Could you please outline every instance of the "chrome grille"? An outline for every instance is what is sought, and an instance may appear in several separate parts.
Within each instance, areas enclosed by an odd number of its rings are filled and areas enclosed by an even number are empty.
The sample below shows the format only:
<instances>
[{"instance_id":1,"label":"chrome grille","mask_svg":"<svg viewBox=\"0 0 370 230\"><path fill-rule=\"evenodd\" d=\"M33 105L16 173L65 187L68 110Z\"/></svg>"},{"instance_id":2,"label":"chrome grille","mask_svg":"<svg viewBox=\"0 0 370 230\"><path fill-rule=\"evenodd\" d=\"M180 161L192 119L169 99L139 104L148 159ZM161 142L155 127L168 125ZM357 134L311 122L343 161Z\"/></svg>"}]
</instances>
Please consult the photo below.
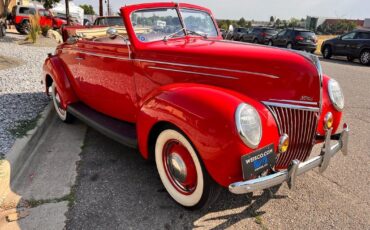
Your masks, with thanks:
<instances>
[{"instance_id":1,"label":"chrome grille","mask_svg":"<svg viewBox=\"0 0 370 230\"><path fill-rule=\"evenodd\" d=\"M297 159L301 161L305 161L311 153L314 143L315 139L315 135L318 119L318 111L305 110L294 108L289 108L273 106L269 105L268 107L272 113L275 118L278 125L280 134L288 134L290 141L288 151L280 155L277 161L276 165L276 169L283 169L288 167L292 161L292 160Z\"/></svg>"}]
</instances>

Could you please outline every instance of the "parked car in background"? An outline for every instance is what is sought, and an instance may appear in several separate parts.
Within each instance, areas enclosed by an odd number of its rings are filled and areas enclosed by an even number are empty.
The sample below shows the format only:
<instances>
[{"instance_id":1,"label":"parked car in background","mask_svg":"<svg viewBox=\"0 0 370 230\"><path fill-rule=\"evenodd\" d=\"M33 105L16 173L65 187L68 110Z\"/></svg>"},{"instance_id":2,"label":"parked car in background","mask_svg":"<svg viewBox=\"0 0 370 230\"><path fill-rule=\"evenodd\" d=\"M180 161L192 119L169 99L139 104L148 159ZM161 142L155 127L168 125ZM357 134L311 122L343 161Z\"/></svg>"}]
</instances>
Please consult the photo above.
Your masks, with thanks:
<instances>
[{"instance_id":1,"label":"parked car in background","mask_svg":"<svg viewBox=\"0 0 370 230\"><path fill-rule=\"evenodd\" d=\"M370 65L370 30L357 30L329 40L324 41L321 48L321 52L324 58L329 59L334 55L337 56L347 56L348 61L352 61L358 58L363 65Z\"/></svg>"},{"instance_id":2,"label":"parked car in background","mask_svg":"<svg viewBox=\"0 0 370 230\"><path fill-rule=\"evenodd\" d=\"M239 28L235 28L233 32L232 31L230 40L238 41L242 40L241 39L244 35L249 33L249 29L248 28L238 27Z\"/></svg>"},{"instance_id":3,"label":"parked car in background","mask_svg":"<svg viewBox=\"0 0 370 230\"><path fill-rule=\"evenodd\" d=\"M124 23L122 17L118 16L102 16L95 19L94 25L107 26L124 26Z\"/></svg>"},{"instance_id":4,"label":"parked car in background","mask_svg":"<svg viewBox=\"0 0 370 230\"><path fill-rule=\"evenodd\" d=\"M38 8L27 6L17 5L12 8L12 23L14 24L17 31L22 34L28 34L30 30L30 23L29 16L31 15L35 15L37 12L40 16L40 22L39 22L41 27L48 27L52 29L58 29L62 27L62 25L66 25L66 21L59 18L53 16L51 12L42 8Z\"/></svg>"},{"instance_id":5,"label":"parked car in background","mask_svg":"<svg viewBox=\"0 0 370 230\"><path fill-rule=\"evenodd\" d=\"M266 44L270 41L272 37L276 35L278 32L279 31L273 28L263 27L255 27L248 33L243 35L241 39L241 41L253 43Z\"/></svg>"},{"instance_id":6,"label":"parked car in background","mask_svg":"<svg viewBox=\"0 0 370 230\"><path fill-rule=\"evenodd\" d=\"M51 94L57 115L63 122L70 122L77 117L102 133L125 145L138 149L144 158L155 161L159 177L170 196L181 205L193 209L206 207L216 200L222 186L235 194L244 194L266 189L288 182L290 187L294 186L296 177L315 168L325 171L332 157L341 150L346 155L349 131L346 124L340 129L344 98L339 83L323 73L318 57L309 53L302 53L223 40L211 11L206 8L184 3L165 2L133 5L121 7L122 18L127 22L125 26L112 27L108 26L66 27L62 30L65 43L57 47L55 52L49 55L44 63L43 74L46 94ZM324 143L320 155L309 158L314 144Z\"/></svg>"},{"instance_id":7,"label":"parked car in background","mask_svg":"<svg viewBox=\"0 0 370 230\"><path fill-rule=\"evenodd\" d=\"M317 38L314 32L305 29L293 28L289 28L281 31L270 39L268 43L268 45L281 47L285 47L289 49L302 50L313 53L316 51L317 47Z\"/></svg>"},{"instance_id":8,"label":"parked car in background","mask_svg":"<svg viewBox=\"0 0 370 230\"><path fill-rule=\"evenodd\" d=\"M6 24L5 20L1 19L0 20L0 38L5 36L6 35L6 31L7 27L6 29Z\"/></svg>"}]
</instances>

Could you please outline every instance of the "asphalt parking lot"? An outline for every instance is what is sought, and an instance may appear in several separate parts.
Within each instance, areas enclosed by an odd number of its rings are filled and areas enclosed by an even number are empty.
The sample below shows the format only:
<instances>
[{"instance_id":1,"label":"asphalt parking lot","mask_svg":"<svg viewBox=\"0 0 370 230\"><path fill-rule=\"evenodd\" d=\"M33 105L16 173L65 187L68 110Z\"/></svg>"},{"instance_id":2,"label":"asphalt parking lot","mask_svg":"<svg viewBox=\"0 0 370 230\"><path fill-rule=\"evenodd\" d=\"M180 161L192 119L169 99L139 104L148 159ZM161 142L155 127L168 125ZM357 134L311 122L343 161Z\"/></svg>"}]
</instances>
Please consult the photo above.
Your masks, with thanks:
<instances>
[{"instance_id":1,"label":"asphalt parking lot","mask_svg":"<svg viewBox=\"0 0 370 230\"><path fill-rule=\"evenodd\" d=\"M233 195L224 190L215 205L208 210L191 212L177 205L165 191L157 174L154 163L145 162L137 152L119 144L103 136L92 129L88 130L78 166L78 177L74 188L76 201L67 214L67 229L189 229L193 228L210 229L369 229L370 223L370 126L370 67L361 66L360 64L337 60L322 60L324 72L338 80L344 90L346 101L346 107L344 111L344 119L350 126L351 130L349 155L345 157L340 154L333 158L327 171L321 176L316 169L298 178L296 190L290 191L285 183L274 195L268 192L255 193L252 199L242 196Z\"/></svg>"}]
</instances>

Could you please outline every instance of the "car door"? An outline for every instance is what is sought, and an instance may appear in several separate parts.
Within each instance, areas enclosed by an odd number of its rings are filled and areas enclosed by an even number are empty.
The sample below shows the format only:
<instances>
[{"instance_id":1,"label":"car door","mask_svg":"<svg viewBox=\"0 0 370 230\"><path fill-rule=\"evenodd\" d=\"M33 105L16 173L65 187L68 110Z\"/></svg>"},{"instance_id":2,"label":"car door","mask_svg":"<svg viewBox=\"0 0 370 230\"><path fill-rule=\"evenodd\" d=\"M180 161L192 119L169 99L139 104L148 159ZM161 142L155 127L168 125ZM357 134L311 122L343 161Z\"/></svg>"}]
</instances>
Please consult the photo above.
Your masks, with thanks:
<instances>
[{"instance_id":1,"label":"car door","mask_svg":"<svg viewBox=\"0 0 370 230\"><path fill-rule=\"evenodd\" d=\"M287 30L282 30L284 31L279 32L276 36L273 42L274 45L277 46L283 46L284 42L284 37L287 32Z\"/></svg>"},{"instance_id":2,"label":"car door","mask_svg":"<svg viewBox=\"0 0 370 230\"><path fill-rule=\"evenodd\" d=\"M78 43L78 47L80 56L80 67L82 74L79 83L79 87L85 103L97 111L118 119L133 122L136 120L136 100L135 87L132 69L133 62L129 58L130 49L123 39L117 37L114 41L109 38L103 38L92 41L83 40Z\"/></svg>"},{"instance_id":3,"label":"car door","mask_svg":"<svg viewBox=\"0 0 370 230\"><path fill-rule=\"evenodd\" d=\"M354 41L355 35L356 37L356 32L351 32L340 37L333 45L333 54L338 55L346 55L350 54L350 46Z\"/></svg>"},{"instance_id":4,"label":"car door","mask_svg":"<svg viewBox=\"0 0 370 230\"><path fill-rule=\"evenodd\" d=\"M359 31L355 36L355 38L351 44L350 45L350 52L351 52L350 56L355 57L361 56L360 55L361 50L365 47L369 47L370 45L370 32Z\"/></svg>"}]
</instances>

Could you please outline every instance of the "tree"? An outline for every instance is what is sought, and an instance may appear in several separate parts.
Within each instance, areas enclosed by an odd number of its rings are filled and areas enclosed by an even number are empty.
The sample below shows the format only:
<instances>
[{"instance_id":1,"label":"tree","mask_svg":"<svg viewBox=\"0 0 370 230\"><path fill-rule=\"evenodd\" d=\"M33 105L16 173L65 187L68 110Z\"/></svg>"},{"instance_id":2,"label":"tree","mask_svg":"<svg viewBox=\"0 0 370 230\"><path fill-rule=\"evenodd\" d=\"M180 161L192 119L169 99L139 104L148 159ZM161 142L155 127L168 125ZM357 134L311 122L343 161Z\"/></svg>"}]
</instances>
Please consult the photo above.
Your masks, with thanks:
<instances>
[{"instance_id":1,"label":"tree","mask_svg":"<svg viewBox=\"0 0 370 230\"><path fill-rule=\"evenodd\" d=\"M278 17L275 22L275 27L279 28L281 24L281 21Z\"/></svg>"},{"instance_id":2,"label":"tree","mask_svg":"<svg viewBox=\"0 0 370 230\"><path fill-rule=\"evenodd\" d=\"M78 5L84 10L84 14L89 15L94 15L96 14L92 5L82 4L83 5Z\"/></svg>"},{"instance_id":3,"label":"tree","mask_svg":"<svg viewBox=\"0 0 370 230\"><path fill-rule=\"evenodd\" d=\"M241 27L245 27L246 25L246 21L243 17L236 23Z\"/></svg>"},{"instance_id":4,"label":"tree","mask_svg":"<svg viewBox=\"0 0 370 230\"><path fill-rule=\"evenodd\" d=\"M0 19L4 17L5 17L5 4L3 0L0 0Z\"/></svg>"},{"instance_id":5,"label":"tree","mask_svg":"<svg viewBox=\"0 0 370 230\"><path fill-rule=\"evenodd\" d=\"M44 8L47 9L53 8L54 4L58 3L61 1L59 0L36 0L39 2L43 3Z\"/></svg>"},{"instance_id":6,"label":"tree","mask_svg":"<svg viewBox=\"0 0 370 230\"><path fill-rule=\"evenodd\" d=\"M275 21L275 20L274 16L271 16L270 18L270 22L272 25Z\"/></svg>"}]
</instances>

